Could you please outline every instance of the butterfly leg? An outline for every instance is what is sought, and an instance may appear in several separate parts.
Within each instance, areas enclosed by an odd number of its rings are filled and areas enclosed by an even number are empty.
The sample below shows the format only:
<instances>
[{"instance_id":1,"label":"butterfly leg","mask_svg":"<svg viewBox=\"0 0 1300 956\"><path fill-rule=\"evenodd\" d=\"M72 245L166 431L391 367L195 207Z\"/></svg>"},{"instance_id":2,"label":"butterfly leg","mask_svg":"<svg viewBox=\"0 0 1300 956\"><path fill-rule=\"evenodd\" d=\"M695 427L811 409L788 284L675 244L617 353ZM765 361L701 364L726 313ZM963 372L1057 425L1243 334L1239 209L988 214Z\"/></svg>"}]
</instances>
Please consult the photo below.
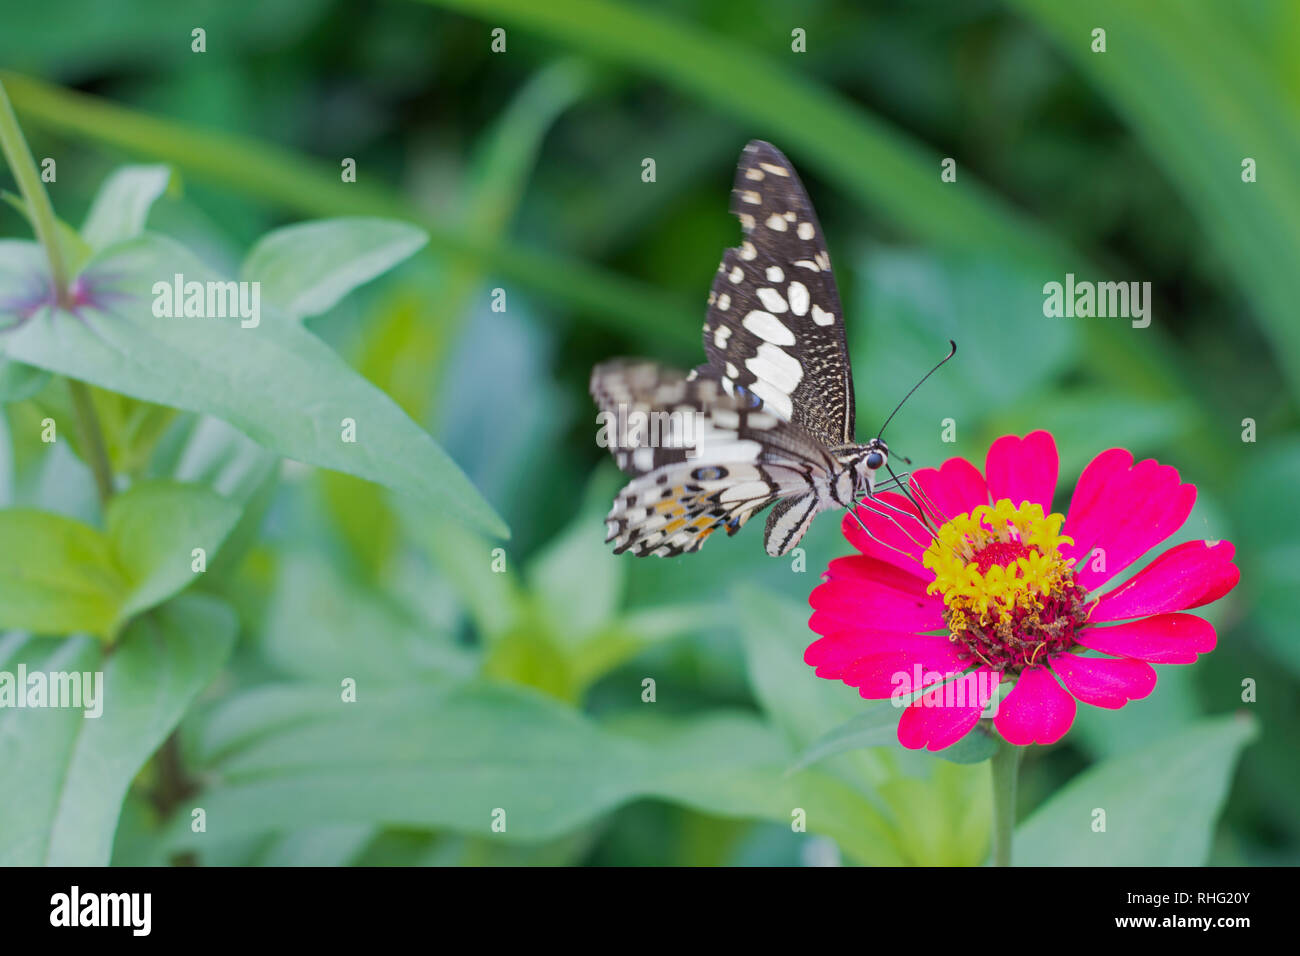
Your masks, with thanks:
<instances>
[{"instance_id":1,"label":"butterfly leg","mask_svg":"<svg viewBox=\"0 0 1300 956\"><path fill-rule=\"evenodd\" d=\"M915 561L915 556L882 540L873 534L857 513L857 508L861 501L854 501L849 508L849 513L857 523L866 536L875 543L896 553L910 561ZM882 515L893 520L889 515Z\"/></svg>"}]
</instances>

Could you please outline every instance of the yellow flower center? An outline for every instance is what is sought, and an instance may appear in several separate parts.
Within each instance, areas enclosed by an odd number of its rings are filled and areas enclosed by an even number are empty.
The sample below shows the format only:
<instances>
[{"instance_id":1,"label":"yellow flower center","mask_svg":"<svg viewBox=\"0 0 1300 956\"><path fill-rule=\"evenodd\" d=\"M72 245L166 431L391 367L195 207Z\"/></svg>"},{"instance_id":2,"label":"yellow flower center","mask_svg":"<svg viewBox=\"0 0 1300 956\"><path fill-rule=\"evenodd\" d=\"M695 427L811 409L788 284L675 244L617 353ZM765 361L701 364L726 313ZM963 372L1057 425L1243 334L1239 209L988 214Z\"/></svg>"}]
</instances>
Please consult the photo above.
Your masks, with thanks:
<instances>
[{"instance_id":1,"label":"yellow flower center","mask_svg":"<svg viewBox=\"0 0 1300 956\"><path fill-rule=\"evenodd\" d=\"M992 668L1016 673L1043 660L1046 654L1071 647L1075 629L1086 620L1083 589L1074 582L1073 559L1063 559L1059 547L1073 540L1059 533L1065 519L1061 514L1044 515L1041 505L1025 502L1017 507L1004 498L992 506L982 505L943 524L922 557L922 564L936 575L927 592L942 594L950 639Z\"/></svg>"}]
</instances>

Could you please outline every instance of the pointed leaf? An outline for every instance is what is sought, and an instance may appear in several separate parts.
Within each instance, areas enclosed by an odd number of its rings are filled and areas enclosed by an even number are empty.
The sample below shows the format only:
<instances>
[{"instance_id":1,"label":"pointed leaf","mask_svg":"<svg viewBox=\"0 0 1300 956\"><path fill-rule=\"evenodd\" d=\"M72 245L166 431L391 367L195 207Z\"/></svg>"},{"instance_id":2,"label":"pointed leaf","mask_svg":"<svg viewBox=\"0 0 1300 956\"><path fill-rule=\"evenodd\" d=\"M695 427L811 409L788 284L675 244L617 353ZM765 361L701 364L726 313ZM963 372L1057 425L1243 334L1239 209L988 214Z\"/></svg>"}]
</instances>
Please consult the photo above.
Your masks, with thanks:
<instances>
[{"instance_id":1,"label":"pointed leaf","mask_svg":"<svg viewBox=\"0 0 1300 956\"><path fill-rule=\"evenodd\" d=\"M1016 828L1013 860L1020 865L1109 866L1205 866L1216 821L1223 806L1239 752L1256 734L1255 720L1243 715L1209 718L1157 743L1095 765L1058 791Z\"/></svg>"},{"instance_id":2,"label":"pointed leaf","mask_svg":"<svg viewBox=\"0 0 1300 956\"><path fill-rule=\"evenodd\" d=\"M11 672L22 662L30 671L102 673L100 717L87 717L81 708L0 709L0 752L5 770L5 786L0 789L0 865L107 866L119 815L126 792L139 770L170 733L197 694L213 680L234 645L235 615L227 606L210 597L190 595L133 624L110 656L86 639L58 643L14 637L0 644L0 665Z\"/></svg>"},{"instance_id":3,"label":"pointed leaf","mask_svg":"<svg viewBox=\"0 0 1300 956\"><path fill-rule=\"evenodd\" d=\"M0 343L11 358L145 400L221 417L279 455L353 474L426 500L469 524L504 537L508 532L503 522L440 447L383 393L351 370L333 350L295 322L267 321L245 327L239 318L155 317L154 304L178 274L187 282L222 282L180 245L159 236L147 235L112 247L92 260L80 277L87 298L74 314L52 309L40 300L47 283L38 249L33 243L0 242L0 323L19 323Z\"/></svg>"},{"instance_id":4,"label":"pointed leaf","mask_svg":"<svg viewBox=\"0 0 1300 956\"><path fill-rule=\"evenodd\" d=\"M134 238L143 232L149 211L156 199L166 190L171 177L170 168L162 165L128 166L117 169L105 179L93 202L80 234L93 250L100 251L117 242Z\"/></svg>"},{"instance_id":5,"label":"pointed leaf","mask_svg":"<svg viewBox=\"0 0 1300 956\"><path fill-rule=\"evenodd\" d=\"M359 217L323 220L292 225L268 233L252 248L241 269L241 279L261 282L263 302L278 306L287 316L302 318L323 314L355 288L379 276L424 246L428 237L421 229L401 221Z\"/></svg>"}]
</instances>

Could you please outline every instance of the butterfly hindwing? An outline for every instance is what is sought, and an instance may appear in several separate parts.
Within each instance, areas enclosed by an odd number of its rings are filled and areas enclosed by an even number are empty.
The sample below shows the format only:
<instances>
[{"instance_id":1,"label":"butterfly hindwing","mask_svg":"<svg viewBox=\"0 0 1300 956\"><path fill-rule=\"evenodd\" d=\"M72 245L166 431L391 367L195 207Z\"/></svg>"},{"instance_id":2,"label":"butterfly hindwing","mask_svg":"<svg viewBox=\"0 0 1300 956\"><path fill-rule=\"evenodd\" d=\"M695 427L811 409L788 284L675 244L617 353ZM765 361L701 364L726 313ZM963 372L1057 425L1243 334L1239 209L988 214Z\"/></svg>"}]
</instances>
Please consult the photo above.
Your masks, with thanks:
<instances>
[{"instance_id":1,"label":"butterfly hindwing","mask_svg":"<svg viewBox=\"0 0 1300 956\"><path fill-rule=\"evenodd\" d=\"M601 443L609 447L622 471L636 477L669 464L687 462L723 464L751 461L806 460L821 468L833 467L833 461L816 439L742 392L729 392L727 384L708 368L688 373L647 360L618 358L595 366L589 387L601 413Z\"/></svg>"},{"instance_id":2,"label":"butterfly hindwing","mask_svg":"<svg viewBox=\"0 0 1300 956\"><path fill-rule=\"evenodd\" d=\"M834 462L819 443L799 427L760 407L744 394L729 393L721 380L707 370L689 375L655 363L638 360L614 360L595 367L590 388L601 410L606 437L617 462L634 479L620 492L606 522L616 553L669 556L698 549L709 535L722 527L732 535L754 514L782 498L805 495ZM652 440L658 420L658 442Z\"/></svg>"},{"instance_id":3,"label":"butterfly hindwing","mask_svg":"<svg viewBox=\"0 0 1300 956\"><path fill-rule=\"evenodd\" d=\"M842 309L822 231L804 188L784 154L766 142L754 141L745 147L737 171L730 209L740 219L745 238L740 246L726 250L712 286L703 337L708 364L719 376L759 397L765 408L796 424L826 446L837 446L854 440L854 396Z\"/></svg>"},{"instance_id":4,"label":"butterfly hindwing","mask_svg":"<svg viewBox=\"0 0 1300 956\"><path fill-rule=\"evenodd\" d=\"M630 482L619 494L607 518L608 541L613 543L615 553L630 551L636 555L672 556L697 550L712 533L723 528L733 535L751 516L781 498L784 479L798 476L780 473L783 469L747 463L700 466L692 462L666 466Z\"/></svg>"}]
</instances>

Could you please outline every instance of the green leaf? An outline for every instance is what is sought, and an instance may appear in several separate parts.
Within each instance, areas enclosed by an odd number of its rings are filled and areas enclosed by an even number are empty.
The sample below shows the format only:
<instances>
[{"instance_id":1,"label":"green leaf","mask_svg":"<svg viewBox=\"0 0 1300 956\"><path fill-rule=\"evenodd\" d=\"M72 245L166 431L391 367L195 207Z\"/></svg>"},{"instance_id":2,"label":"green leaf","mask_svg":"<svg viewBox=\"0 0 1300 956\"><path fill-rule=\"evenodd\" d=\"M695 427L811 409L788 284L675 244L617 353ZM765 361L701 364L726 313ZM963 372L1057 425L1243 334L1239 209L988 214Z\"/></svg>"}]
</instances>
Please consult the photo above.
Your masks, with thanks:
<instances>
[{"instance_id":1,"label":"green leaf","mask_svg":"<svg viewBox=\"0 0 1300 956\"><path fill-rule=\"evenodd\" d=\"M162 237L149 235L117 245L96 257L82 274L98 303L79 308L77 316L43 306L30 315L19 306L9 316L24 322L0 343L12 358L140 399L221 417L279 455L353 474L425 500L492 534L505 535L509 530L450 458L382 392L356 374L322 341L294 322L268 321L245 329L237 319L161 318L153 316L154 286L182 273L187 283L220 281L184 248ZM40 273L40 252L32 243L0 242L0 302L20 302ZM356 422L355 442L344 441L343 421Z\"/></svg>"},{"instance_id":2,"label":"green leaf","mask_svg":"<svg viewBox=\"0 0 1300 956\"><path fill-rule=\"evenodd\" d=\"M0 626L51 634L87 632L111 641L128 618L167 599L193 581L192 548L203 547L211 560L240 515L239 506L201 487L158 481L141 482L111 500L106 513L107 533L61 515L22 509L0 510Z\"/></svg>"},{"instance_id":3,"label":"green leaf","mask_svg":"<svg viewBox=\"0 0 1300 956\"><path fill-rule=\"evenodd\" d=\"M86 94L74 93L16 74L2 73L0 77L24 120L35 126L69 132L181 167L196 179L209 181L310 217L363 215L399 218L415 215L407 196L363 181L340 188L338 166L238 137L159 119ZM574 260L502 242L483 241L459 224L452 226L429 214L418 221L430 235L431 249L445 259L470 262L489 267L492 273L577 307L589 320L660 345L666 338L684 346L699 346L694 304L656 288ZM682 324L665 322L665 316L681 316Z\"/></svg>"},{"instance_id":4,"label":"green leaf","mask_svg":"<svg viewBox=\"0 0 1300 956\"><path fill-rule=\"evenodd\" d=\"M290 316L298 319L324 314L353 289L390 270L427 243L427 233L412 225L400 221L357 217L315 221L283 227L262 237L249 253L240 270L241 280L261 282L262 301L276 306Z\"/></svg>"},{"instance_id":5,"label":"green leaf","mask_svg":"<svg viewBox=\"0 0 1300 956\"><path fill-rule=\"evenodd\" d=\"M613 553L605 542L606 530L604 518L618 485L599 476L587 488L583 504L575 518L534 557L526 569L526 579L553 630L563 645L571 650L613 619L623 599L626 561Z\"/></svg>"},{"instance_id":6,"label":"green leaf","mask_svg":"<svg viewBox=\"0 0 1300 956\"><path fill-rule=\"evenodd\" d=\"M203 549L205 563L213 558L241 516L241 506L203 487L164 481L143 481L111 499L106 511L107 534L118 563L132 584L118 612L118 621L160 604L195 580L193 549Z\"/></svg>"},{"instance_id":7,"label":"green leaf","mask_svg":"<svg viewBox=\"0 0 1300 956\"><path fill-rule=\"evenodd\" d=\"M0 359L0 403L16 402L29 398L39 392L50 379L50 374L46 371L23 363Z\"/></svg>"},{"instance_id":8,"label":"green leaf","mask_svg":"<svg viewBox=\"0 0 1300 956\"><path fill-rule=\"evenodd\" d=\"M117 242L134 238L142 233L152 204L167 189L171 176L170 168L160 165L146 166L128 166L117 169L106 178L95 198L81 230L81 236L94 251L100 251Z\"/></svg>"},{"instance_id":9,"label":"green leaf","mask_svg":"<svg viewBox=\"0 0 1300 956\"><path fill-rule=\"evenodd\" d=\"M1220 4L1157 0L1140 4L1109 0L1083 5L1041 0L1017 0L1012 4L1049 35L1115 106L1124 121L1145 141L1150 159L1162 166L1201 221L1204 236L1237 277L1236 287L1251 304L1274 348L1273 355L1287 373L1293 396L1300 395L1300 323L1295 322L1294 305L1300 294L1294 263L1300 258L1300 186L1289 172L1300 166L1300 139L1296 136L1295 107L1275 69L1244 34L1237 17ZM1094 27L1104 24L1118 52L1092 54L1087 38ZM1257 182L1242 182L1242 161L1248 156L1257 162Z\"/></svg>"},{"instance_id":10,"label":"green leaf","mask_svg":"<svg viewBox=\"0 0 1300 956\"><path fill-rule=\"evenodd\" d=\"M0 748L4 754L5 786L0 789L0 865L105 866L109 862L118 816L128 788L144 763L170 733L197 694L213 680L234 645L235 615L223 604L209 597L185 596L132 625L111 656L86 639L56 643L14 636L0 643L0 665L12 672L21 661L30 672L102 672L102 716L88 717L79 709L0 709Z\"/></svg>"},{"instance_id":11,"label":"green leaf","mask_svg":"<svg viewBox=\"0 0 1300 956\"><path fill-rule=\"evenodd\" d=\"M117 566L108 540L97 530L76 520L59 515L22 509L0 510L0 627L54 634L88 632L108 639L118 622L118 612L131 583Z\"/></svg>"},{"instance_id":12,"label":"green leaf","mask_svg":"<svg viewBox=\"0 0 1300 956\"><path fill-rule=\"evenodd\" d=\"M808 611L794 603L747 586L735 592L734 605L745 649L750 685L770 720L784 732L798 752L802 752L816 740L874 705L863 700L856 690L840 682L817 678L814 669L803 662L804 650L817 636L808 629ZM889 778L892 768L888 759L875 750L841 754L828 768L864 790Z\"/></svg>"},{"instance_id":13,"label":"green leaf","mask_svg":"<svg viewBox=\"0 0 1300 956\"><path fill-rule=\"evenodd\" d=\"M872 355L873 387L862 399L877 402L874 394L904 396L922 371L944 356L949 338L959 342L958 356L942 370L942 388L922 388L909 398L904 417L914 422L939 422L948 417L967 423L994 409L1016 404L1078 358L1076 327L1064 321L1045 319L1042 314L1042 273L1016 269L986 254L938 256L876 247L857 263L867 290L857 310L858 354ZM931 439L910 439L907 454L916 457L931 451L937 461L952 450L940 441L937 426ZM875 429L888 411L876 405L863 423ZM1018 369L1015 375L1004 374L1008 363Z\"/></svg>"},{"instance_id":14,"label":"green leaf","mask_svg":"<svg viewBox=\"0 0 1300 956\"><path fill-rule=\"evenodd\" d=\"M991 758L996 750L997 742L983 726L977 725L971 732L948 747L935 752L934 755L952 763L963 764L978 764Z\"/></svg>"},{"instance_id":15,"label":"green leaf","mask_svg":"<svg viewBox=\"0 0 1300 956\"><path fill-rule=\"evenodd\" d=\"M94 249L87 243L75 229L61 219L55 218L55 228L64 263L69 276L75 276L94 253ZM24 216L35 230L35 225L26 201L20 196L5 191L0 193L0 197Z\"/></svg>"},{"instance_id":16,"label":"green leaf","mask_svg":"<svg viewBox=\"0 0 1300 956\"><path fill-rule=\"evenodd\" d=\"M316 826L374 822L451 830L510 842L547 840L575 830L629 800L648 797L672 800L723 816L791 821L795 808L806 810L809 830L831 836L863 862L896 863L902 858L870 804L848 787L815 771L785 777L789 753L774 733L751 717L714 714L681 721L654 721L634 736L608 731L561 704L525 689L488 685L443 689L391 687L367 694L362 683L355 704L341 703L337 685L268 687L226 700L199 724L194 757L215 784L198 798L222 830L205 838L235 839L245 835ZM194 845L187 818L175 820L169 830L174 846ZM506 831L492 832L495 809L506 811Z\"/></svg>"},{"instance_id":17,"label":"green leaf","mask_svg":"<svg viewBox=\"0 0 1300 956\"><path fill-rule=\"evenodd\" d=\"M261 645L264 654L283 674L309 679L338 680L347 675L363 682L408 683L416 680L465 679L478 667L475 655L457 645L446 635L432 634L378 594L357 585L317 556L290 553L280 561L278 580L265 616Z\"/></svg>"},{"instance_id":18,"label":"green leaf","mask_svg":"<svg viewBox=\"0 0 1300 956\"><path fill-rule=\"evenodd\" d=\"M1300 473L1300 439L1271 437L1267 443L1242 445L1250 463L1240 474L1233 494L1227 499L1243 541L1250 541L1251 547L1240 547L1236 558L1242 569L1242 586L1253 629L1264 649L1293 675L1300 676L1300 655L1295 626L1296 576L1300 563L1300 515L1295 507L1279 505L1293 500L1296 492L1296 475Z\"/></svg>"},{"instance_id":19,"label":"green leaf","mask_svg":"<svg viewBox=\"0 0 1300 956\"><path fill-rule=\"evenodd\" d=\"M864 748L881 746L886 747L897 744L897 730L900 714L890 701L865 703L863 711L819 737L802 753L791 769L798 770L840 753Z\"/></svg>"},{"instance_id":20,"label":"green leaf","mask_svg":"<svg viewBox=\"0 0 1300 956\"><path fill-rule=\"evenodd\" d=\"M1013 860L1020 865L1103 866L1205 866L1215 825L1226 797L1240 750L1257 734L1256 722L1245 714L1203 720L1148 747L1108 760L1085 771L1051 797L1016 828ZM1093 831L1098 809L1105 812L1105 832Z\"/></svg>"}]
</instances>

